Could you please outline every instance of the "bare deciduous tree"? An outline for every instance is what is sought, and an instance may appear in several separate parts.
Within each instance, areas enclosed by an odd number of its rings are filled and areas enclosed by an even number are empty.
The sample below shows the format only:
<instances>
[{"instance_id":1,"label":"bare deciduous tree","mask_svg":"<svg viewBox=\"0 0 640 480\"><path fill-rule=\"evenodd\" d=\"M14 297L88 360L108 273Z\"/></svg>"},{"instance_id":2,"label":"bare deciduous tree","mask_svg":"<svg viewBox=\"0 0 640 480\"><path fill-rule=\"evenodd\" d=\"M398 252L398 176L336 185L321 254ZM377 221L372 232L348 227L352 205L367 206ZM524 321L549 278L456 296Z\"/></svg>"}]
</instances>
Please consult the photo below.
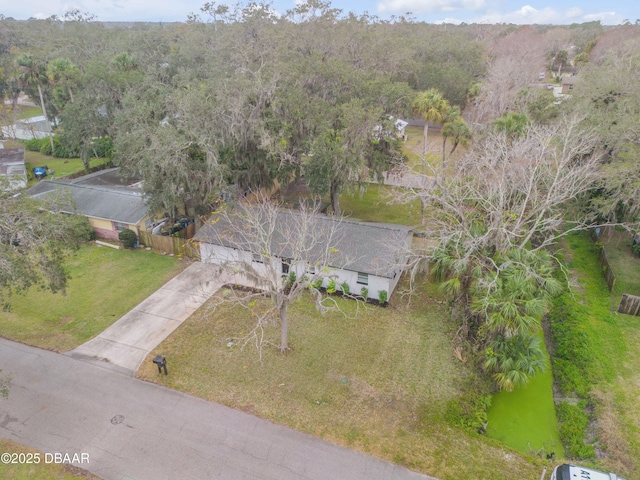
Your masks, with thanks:
<instances>
[{"instance_id":1,"label":"bare deciduous tree","mask_svg":"<svg viewBox=\"0 0 640 480\"><path fill-rule=\"evenodd\" d=\"M218 265L218 272L225 282L255 289L253 293L228 296L221 301L234 301L248 306L259 297L267 296L270 300L271 308L258 314L255 327L246 340L256 340L260 348L264 341L263 329L268 322L279 322L281 332L279 349L284 353L288 348L288 309L305 291L314 295L316 308L322 312L336 307L335 303L321 293L319 288L330 279L336 267L343 268L357 260L339 249L343 236L342 217L318 215L317 207L309 208L301 204L297 211L283 210L275 203L264 200L253 204L239 204L232 208L226 208L213 215L210 226L204 228L204 240L208 243L202 248L203 260Z\"/></svg>"},{"instance_id":2,"label":"bare deciduous tree","mask_svg":"<svg viewBox=\"0 0 640 480\"><path fill-rule=\"evenodd\" d=\"M570 217L565 208L570 202L594 187L601 155L595 133L579 129L577 118L567 118L553 126L536 126L529 128L525 134L512 140L502 133L493 132L477 142L458 164L456 174L443 180L431 178L424 181L424 188L408 189L399 199L400 201L418 197L425 204L431 205L429 223L431 229L441 246L453 241L468 255L475 255L482 250L504 251L514 248L547 248L570 230L586 228L588 221L581 215Z\"/></svg>"}]
</instances>

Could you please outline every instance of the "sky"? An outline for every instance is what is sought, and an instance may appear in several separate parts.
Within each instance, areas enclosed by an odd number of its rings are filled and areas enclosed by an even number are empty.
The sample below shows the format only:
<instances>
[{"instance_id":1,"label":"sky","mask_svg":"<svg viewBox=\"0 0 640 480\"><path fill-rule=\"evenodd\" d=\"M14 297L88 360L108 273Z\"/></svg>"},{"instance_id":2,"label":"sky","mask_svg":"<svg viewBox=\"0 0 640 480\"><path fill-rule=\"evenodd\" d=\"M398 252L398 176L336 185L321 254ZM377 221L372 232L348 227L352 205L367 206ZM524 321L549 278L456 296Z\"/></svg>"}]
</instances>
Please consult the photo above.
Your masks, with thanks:
<instances>
[{"instance_id":1,"label":"sky","mask_svg":"<svg viewBox=\"0 0 640 480\"><path fill-rule=\"evenodd\" d=\"M414 20L432 23L502 23L525 24L566 24L599 21L604 25L618 25L627 20L633 23L640 18L640 2L635 0L434 0L332 0L331 7L358 14L366 12L382 19L388 19L411 13ZM200 9L207 0L80 0L76 1L54 0L0 0L0 14L17 19L46 18L54 15L63 16L65 12L75 9L93 14L101 21L147 21L162 22L185 21L189 13L200 13ZM298 0L274 0L268 2L276 12L282 13L293 8ZM217 4L235 5L238 0L217 0ZM240 0L243 5L251 0Z\"/></svg>"}]
</instances>

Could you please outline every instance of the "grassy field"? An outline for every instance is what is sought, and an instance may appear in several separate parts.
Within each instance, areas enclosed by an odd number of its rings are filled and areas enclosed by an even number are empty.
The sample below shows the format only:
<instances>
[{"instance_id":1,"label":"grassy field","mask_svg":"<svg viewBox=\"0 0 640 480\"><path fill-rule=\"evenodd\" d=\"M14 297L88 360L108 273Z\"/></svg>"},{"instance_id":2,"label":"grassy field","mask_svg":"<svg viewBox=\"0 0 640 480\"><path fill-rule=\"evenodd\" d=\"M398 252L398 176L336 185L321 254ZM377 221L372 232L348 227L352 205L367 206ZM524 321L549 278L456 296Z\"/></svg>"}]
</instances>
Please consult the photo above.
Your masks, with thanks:
<instances>
[{"instance_id":1,"label":"grassy field","mask_svg":"<svg viewBox=\"0 0 640 480\"><path fill-rule=\"evenodd\" d=\"M11 105L4 105L9 108L1 113L4 115L0 115L0 124L4 125L8 125L12 124L18 120L30 118L36 116L42 115L42 111L40 107L19 105L15 111L11 109Z\"/></svg>"},{"instance_id":2,"label":"grassy field","mask_svg":"<svg viewBox=\"0 0 640 480\"><path fill-rule=\"evenodd\" d=\"M403 152L408 156L408 165L410 169L417 173L422 173L423 139L424 131L423 127L413 126L406 126L405 131L407 139L403 146ZM442 163L442 137L439 130L429 129L427 141L427 154L424 173L428 175L433 175L440 167Z\"/></svg>"},{"instance_id":3,"label":"grassy field","mask_svg":"<svg viewBox=\"0 0 640 480\"><path fill-rule=\"evenodd\" d=\"M582 327L588 338L588 354L593 360L589 363L588 378L591 385L589 396L589 406L596 421L590 428L590 435L604 451L595 465L601 469L612 471L629 479L640 478L640 361L640 323L638 318L612 312L611 305L616 294L609 295L598 261L598 249L585 234L568 236L567 255L576 287L573 291L574 300L587 308L588 315L583 321ZM626 272L634 272L632 258L626 258L630 266L617 272L619 282L631 284L634 280L625 280ZM611 253L612 264L617 254Z\"/></svg>"},{"instance_id":4,"label":"grassy field","mask_svg":"<svg viewBox=\"0 0 640 480\"><path fill-rule=\"evenodd\" d=\"M303 298L289 310L291 352L283 356L270 346L264 350L261 362L253 344L241 348L241 339L253 325L249 311L225 303L213 311L204 306L148 356L138 373L138 377L233 407L314 435L444 479L512 479L515 470L521 478L539 478L543 460L510 452L497 442L469 431L450 426L445 419L447 403L463 394L460 389L473 372L453 356L450 340L453 326L447 321L448 315L430 284L407 305L407 300L394 295L388 308L366 306L338 298L339 311L320 316L307 298ZM151 360L158 353L168 358L169 376L159 375ZM267 339L275 342L279 333L274 325L265 332Z\"/></svg>"},{"instance_id":5,"label":"grassy field","mask_svg":"<svg viewBox=\"0 0 640 480\"><path fill-rule=\"evenodd\" d=\"M71 276L66 294L55 294L34 288L23 295L16 295L11 298L12 311L0 313L0 336L54 351L67 351L83 343L102 331L180 271L183 267L178 259L143 250L127 251L87 245L68 261L67 268Z\"/></svg>"},{"instance_id":6,"label":"grassy field","mask_svg":"<svg viewBox=\"0 0 640 480\"><path fill-rule=\"evenodd\" d=\"M41 166L46 166L51 170L55 171L53 178L59 178L82 171L84 167L80 158L57 158L42 154L38 152L25 151L25 160L27 164L27 169L30 173L34 167ZM109 160L105 158L90 158L90 166L94 167L104 163ZM29 185L37 183L37 179L30 179Z\"/></svg>"},{"instance_id":7,"label":"grassy field","mask_svg":"<svg viewBox=\"0 0 640 480\"><path fill-rule=\"evenodd\" d=\"M376 184L369 184L364 192L360 192L344 193L340 198L340 204L344 214L360 221L383 222L407 225L411 225L420 224L421 218L420 207L420 203L417 199L407 204L390 203L394 193L395 187L383 186Z\"/></svg>"},{"instance_id":8,"label":"grassy field","mask_svg":"<svg viewBox=\"0 0 640 480\"><path fill-rule=\"evenodd\" d=\"M44 454L14 442L0 438L0 453L35 454L40 454L40 464L5 464L0 461L0 478L4 479L19 480L74 480L78 479L93 480L99 480L99 477L71 465L61 464L45 463Z\"/></svg>"},{"instance_id":9,"label":"grassy field","mask_svg":"<svg viewBox=\"0 0 640 480\"><path fill-rule=\"evenodd\" d=\"M558 425L553 398L552 385L553 381L551 369L549 367L545 373L537 375L525 388L519 388L511 392L502 391L493 396L492 404L488 412L488 420L487 435L501 441L507 445L521 452L547 454L554 452L556 459L564 458L564 450L559 436Z\"/></svg>"}]
</instances>

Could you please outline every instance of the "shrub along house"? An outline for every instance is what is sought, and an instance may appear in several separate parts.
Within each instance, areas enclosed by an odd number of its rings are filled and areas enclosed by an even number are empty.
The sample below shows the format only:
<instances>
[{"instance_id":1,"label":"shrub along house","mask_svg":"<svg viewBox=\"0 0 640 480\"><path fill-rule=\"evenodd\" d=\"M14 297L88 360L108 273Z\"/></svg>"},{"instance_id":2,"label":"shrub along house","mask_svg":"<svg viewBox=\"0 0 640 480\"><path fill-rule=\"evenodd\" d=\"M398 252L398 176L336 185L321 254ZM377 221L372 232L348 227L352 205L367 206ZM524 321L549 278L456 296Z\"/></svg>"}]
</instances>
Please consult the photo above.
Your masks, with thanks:
<instances>
[{"instance_id":1,"label":"shrub along house","mask_svg":"<svg viewBox=\"0 0 640 480\"><path fill-rule=\"evenodd\" d=\"M150 229L153 223L149 210L139 189L118 185L114 185L104 181L107 175L113 175L113 170L108 170L85 176L72 181L54 180L42 180L26 192L31 196L45 201L50 195L66 195L69 199L69 207L62 213L77 213L87 217L98 237L117 240L120 231L127 229L133 230L138 236L140 231L144 231Z\"/></svg>"},{"instance_id":2,"label":"shrub along house","mask_svg":"<svg viewBox=\"0 0 640 480\"><path fill-rule=\"evenodd\" d=\"M331 230L335 224L329 222L338 222L328 265L322 270L323 286L327 287L332 280L336 285L347 284L351 294L360 295L364 288L368 298L379 299L380 292L386 292L386 297L390 298L406 265L412 241L412 227L392 224L339 221L332 217L318 214L313 216L312 227L315 233L309 233L310 242L316 242L321 235L316 233ZM239 269L250 267L255 271L274 271L285 277L292 270L299 276L308 272L317 274L316 253L311 249L305 252L308 258L297 258L291 243L286 241L287 235L286 226L279 230L278 226L296 223L291 217L300 213L290 210L279 210L276 224L276 231L270 238L269 252L251 251L248 243L238 239L232 232L251 227L240 225L230 226L228 219L223 218L204 224L193 239L199 243L201 261L221 265L231 265ZM233 222L243 222L242 217L235 217ZM265 262L270 262L269 266L265 267Z\"/></svg>"}]
</instances>

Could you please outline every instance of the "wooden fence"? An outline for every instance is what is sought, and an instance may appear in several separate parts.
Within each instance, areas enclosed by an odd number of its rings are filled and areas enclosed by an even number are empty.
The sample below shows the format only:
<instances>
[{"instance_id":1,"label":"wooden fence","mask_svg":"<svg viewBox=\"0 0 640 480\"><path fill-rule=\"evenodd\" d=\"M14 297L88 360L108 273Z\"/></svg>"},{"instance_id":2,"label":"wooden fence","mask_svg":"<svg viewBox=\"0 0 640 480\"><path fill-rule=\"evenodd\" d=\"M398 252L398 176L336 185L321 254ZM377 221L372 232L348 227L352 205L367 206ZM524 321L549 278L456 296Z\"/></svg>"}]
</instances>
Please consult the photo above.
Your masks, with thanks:
<instances>
[{"instance_id":1,"label":"wooden fence","mask_svg":"<svg viewBox=\"0 0 640 480\"><path fill-rule=\"evenodd\" d=\"M167 254L171 254L185 256L195 260L199 260L199 247L191 239L195 233L195 224L190 224L184 229L171 236L155 235L148 231L139 231L139 240L140 244L150 248L155 251Z\"/></svg>"},{"instance_id":2,"label":"wooden fence","mask_svg":"<svg viewBox=\"0 0 640 480\"><path fill-rule=\"evenodd\" d=\"M640 315L640 297L628 294L623 294L618 307L618 313L633 315L637 316Z\"/></svg>"},{"instance_id":3,"label":"wooden fence","mask_svg":"<svg viewBox=\"0 0 640 480\"><path fill-rule=\"evenodd\" d=\"M602 267L605 278L609 291L612 292L616 281L616 277L610 264L606 250L603 245L601 248L599 260L600 264Z\"/></svg>"}]
</instances>

